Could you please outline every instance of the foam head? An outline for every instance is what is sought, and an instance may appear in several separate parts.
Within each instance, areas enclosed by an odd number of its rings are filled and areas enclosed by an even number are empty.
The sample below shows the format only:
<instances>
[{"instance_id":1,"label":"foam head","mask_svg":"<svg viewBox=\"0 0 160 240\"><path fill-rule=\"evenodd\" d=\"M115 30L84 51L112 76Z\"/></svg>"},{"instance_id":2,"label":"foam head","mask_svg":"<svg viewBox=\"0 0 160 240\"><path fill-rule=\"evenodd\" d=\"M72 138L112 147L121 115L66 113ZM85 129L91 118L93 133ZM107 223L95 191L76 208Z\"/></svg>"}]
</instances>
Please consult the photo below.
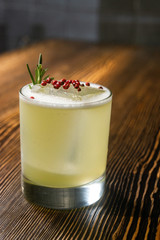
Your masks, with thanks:
<instances>
[{"instance_id":1,"label":"foam head","mask_svg":"<svg viewBox=\"0 0 160 240\"><path fill-rule=\"evenodd\" d=\"M21 94L23 95L25 101L27 99L32 102L34 104L39 104L41 105L59 107L57 106L66 107L70 107L68 106L74 107L90 105L98 105L104 102L105 101L109 101L111 96L111 94L110 90L104 87L100 90L100 85L91 83L90 86L87 86L81 87L81 91L77 91L73 86L71 86L67 89L63 89L63 87L58 88L60 89L56 89L51 85L53 84L48 84L44 87L39 84L33 85L32 84L32 88L29 88L29 85L24 86L21 90ZM29 99L32 95L34 97L34 101Z\"/></svg>"}]
</instances>

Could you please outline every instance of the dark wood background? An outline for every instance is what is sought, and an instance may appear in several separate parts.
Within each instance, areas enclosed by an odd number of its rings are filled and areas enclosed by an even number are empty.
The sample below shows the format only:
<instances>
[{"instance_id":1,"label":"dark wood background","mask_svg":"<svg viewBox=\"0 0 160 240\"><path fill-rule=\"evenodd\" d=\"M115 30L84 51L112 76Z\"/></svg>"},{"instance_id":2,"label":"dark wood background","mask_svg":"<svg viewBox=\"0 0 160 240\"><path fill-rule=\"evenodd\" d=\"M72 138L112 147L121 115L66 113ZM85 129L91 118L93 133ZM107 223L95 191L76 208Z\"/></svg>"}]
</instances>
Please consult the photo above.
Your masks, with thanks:
<instances>
[{"instance_id":1,"label":"dark wood background","mask_svg":"<svg viewBox=\"0 0 160 240\"><path fill-rule=\"evenodd\" d=\"M121 47L89 44L60 41L47 41L27 48L0 55L0 135L1 151L0 156L1 198L0 239L6 240L35 239L47 240L56 239L107 239L120 240L125 239L160 240L160 49L136 47ZM19 89L30 80L26 68L27 63L34 68L40 51L43 55L44 66L49 68L49 72L57 78L79 79L84 81L97 82L106 86L113 91L113 103L111 123L108 160L106 172L106 187L105 194L99 202L89 207L67 211L46 209L29 203L22 196L20 175L21 171L20 162L19 123L18 94Z\"/></svg>"}]
</instances>

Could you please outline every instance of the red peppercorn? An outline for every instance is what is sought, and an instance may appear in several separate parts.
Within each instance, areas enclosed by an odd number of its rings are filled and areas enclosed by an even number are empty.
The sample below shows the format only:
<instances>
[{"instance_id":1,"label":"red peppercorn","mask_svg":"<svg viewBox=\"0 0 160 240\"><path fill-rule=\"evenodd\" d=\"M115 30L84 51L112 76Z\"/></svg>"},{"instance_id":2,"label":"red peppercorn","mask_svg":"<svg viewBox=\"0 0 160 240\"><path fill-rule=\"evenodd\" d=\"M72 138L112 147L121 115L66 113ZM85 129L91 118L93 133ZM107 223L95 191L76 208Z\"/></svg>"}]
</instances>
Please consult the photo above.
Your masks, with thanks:
<instances>
[{"instance_id":1,"label":"red peppercorn","mask_svg":"<svg viewBox=\"0 0 160 240\"><path fill-rule=\"evenodd\" d=\"M84 86L83 82L82 84L79 85L83 87L84 87Z\"/></svg>"},{"instance_id":2,"label":"red peppercorn","mask_svg":"<svg viewBox=\"0 0 160 240\"><path fill-rule=\"evenodd\" d=\"M60 80L63 82L66 82L66 79L64 78Z\"/></svg>"},{"instance_id":3,"label":"red peppercorn","mask_svg":"<svg viewBox=\"0 0 160 240\"><path fill-rule=\"evenodd\" d=\"M59 83L55 83L57 84L54 84L54 88L57 89L59 89L61 85Z\"/></svg>"},{"instance_id":4,"label":"red peppercorn","mask_svg":"<svg viewBox=\"0 0 160 240\"><path fill-rule=\"evenodd\" d=\"M63 85L64 83L61 79L59 82L60 85Z\"/></svg>"},{"instance_id":5,"label":"red peppercorn","mask_svg":"<svg viewBox=\"0 0 160 240\"><path fill-rule=\"evenodd\" d=\"M41 83L42 86L45 86L47 84L46 81L43 80Z\"/></svg>"},{"instance_id":6,"label":"red peppercorn","mask_svg":"<svg viewBox=\"0 0 160 240\"><path fill-rule=\"evenodd\" d=\"M80 85L80 84L79 80L76 80L76 84Z\"/></svg>"},{"instance_id":7,"label":"red peppercorn","mask_svg":"<svg viewBox=\"0 0 160 240\"><path fill-rule=\"evenodd\" d=\"M47 83L51 83L51 78L48 77L46 80Z\"/></svg>"},{"instance_id":8,"label":"red peppercorn","mask_svg":"<svg viewBox=\"0 0 160 240\"><path fill-rule=\"evenodd\" d=\"M90 83L88 82L86 82L86 86L90 86Z\"/></svg>"},{"instance_id":9,"label":"red peppercorn","mask_svg":"<svg viewBox=\"0 0 160 240\"><path fill-rule=\"evenodd\" d=\"M57 80L54 80L51 82L53 86L54 85L57 83Z\"/></svg>"},{"instance_id":10,"label":"red peppercorn","mask_svg":"<svg viewBox=\"0 0 160 240\"><path fill-rule=\"evenodd\" d=\"M29 98L34 99L36 99L32 96Z\"/></svg>"},{"instance_id":11,"label":"red peppercorn","mask_svg":"<svg viewBox=\"0 0 160 240\"><path fill-rule=\"evenodd\" d=\"M66 82L63 86L64 89L68 89L70 86L70 84Z\"/></svg>"},{"instance_id":12,"label":"red peppercorn","mask_svg":"<svg viewBox=\"0 0 160 240\"><path fill-rule=\"evenodd\" d=\"M79 88L79 84L76 83L74 86L74 88L78 88L77 89Z\"/></svg>"},{"instance_id":13,"label":"red peppercorn","mask_svg":"<svg viewBox=\"0 0 160 240\"><path fill-rule=\"evenodd\" d=\"M77 90L80 91L81 91L81 90L80 86Z\"/></svg>"},{"instance_id":14,"label":"red peppercorn","mask_svg":"<svg viewBox=\"0 0 160 240\"><path fill-rule=\"evenodd\" d=\"M100 85L99 89L103 89L102 85L101 87Z\"/></svg>"}]
</instances>

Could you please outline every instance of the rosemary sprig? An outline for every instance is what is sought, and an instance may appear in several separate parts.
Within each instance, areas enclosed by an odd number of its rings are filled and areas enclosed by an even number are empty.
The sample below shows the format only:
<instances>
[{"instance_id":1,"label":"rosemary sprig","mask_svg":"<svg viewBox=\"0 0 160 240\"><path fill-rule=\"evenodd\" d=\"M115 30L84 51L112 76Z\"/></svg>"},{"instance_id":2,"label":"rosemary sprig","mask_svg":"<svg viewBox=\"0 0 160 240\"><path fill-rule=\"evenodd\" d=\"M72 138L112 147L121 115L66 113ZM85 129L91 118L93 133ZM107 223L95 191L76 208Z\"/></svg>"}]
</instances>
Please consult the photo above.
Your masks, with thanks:
<instances>
[{"instance_id":1,"label":"rosemary sprig","mask_svg":"<svg viewBox=\"0 0 160 240\"><path fill-rule=\"evenodd\" d=\"M36 84L34 80L34 78L31 72L28 64L27 63L27 68L31 78L33 85L35 85Z\"/></svg>"},{"instance_id":2,"label":"rosemary sprig","mask_svg":"<svg viewBox=\"0 0 160 240\"><path fill-rule=\"evenodd\" d=\"M44 69L42 67L42 55L41 52L39 56L37 68L35 70L35 79L33 76L30 69L28 64L27 63L27 68L32 81L33 85L37 84L41 84L42 80L43 77L46 72L47 72L48 68ZM49 79L49 75L48 75L44 78L45 81L48 77ZM50 78L52 80L55 78L52 78L54 77Z\"/></svg>"}]
</instances>

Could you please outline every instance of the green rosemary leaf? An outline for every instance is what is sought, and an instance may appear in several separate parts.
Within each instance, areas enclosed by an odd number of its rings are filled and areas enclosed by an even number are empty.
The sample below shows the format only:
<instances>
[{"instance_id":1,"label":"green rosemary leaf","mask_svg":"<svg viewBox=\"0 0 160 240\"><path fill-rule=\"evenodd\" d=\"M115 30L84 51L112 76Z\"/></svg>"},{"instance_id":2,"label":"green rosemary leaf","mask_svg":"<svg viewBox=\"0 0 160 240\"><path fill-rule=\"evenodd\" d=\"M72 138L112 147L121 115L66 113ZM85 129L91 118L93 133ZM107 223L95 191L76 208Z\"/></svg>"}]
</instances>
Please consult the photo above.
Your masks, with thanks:
<instances>
[{"instance_id":1,"label":"green rosemary leaf","mask_svg":"<svg viewBox=\"0 0 160 240\"><path fill-rule=\"evenodd\" d=\"M37 75L36 84L42 83L41 82L40 70L38 66L37 71Z\"/></svg>"},{"instance_id":2,"label":"green rosemary leaf","mask_svg":"<svg viewBox=\"0 0 160 240\"><path fill-rule=\"evenodd\" d=\"M42 69L42 65L40 64L36 67L40 70Z\"/></svg>"},{"instance_id":3,"label":"green rosemary leaf","mask_svg":"<svg viewBox=\"0 0 160 240\"><path fill-rule=\"evenodd\" d=\"M39 70L40 78L39 83L43 82L42 81L42 75L43 69L41 63L39 66Z\"/></svg>"},{"instance_id":4,"label":"green rosemary leaf","mask_svg":"<svg viewBox=\"0 0 160 240\"><path fill-rule=\"evenodd\" d=\"M48 75L43 79L45 80L50 76Z\"/></svg>"},{"instance_id":5,"label":"green rosemary leaf","mask_svg":"<svg viewBox=\"0 0 160 240\"><path fill-rule=\"evenodd\" d=\"M42 78L48 69L47 67L46 69L42 69L41 74L41 76ZM49 75L48 74L48 76L49 76Z\"/></svg>"},{"instance_id":6,"label":"green rosemary leaf","mask_svg":"<svg viewBox=\"0 0 160 240\"><path fill-rule=\"evenodd\" d=\"M32 89L31 85L29 85L29 88Z\"/></svg>"},{"instance_id":7,"label":"green rosemary leaf","mask_svg":"<svg viewBox=\"0 0 160 240\"><path fill-rule=\"evenodd\" d=\"M28 64L27 63L27 68L31 78L33 85L35 85L36 84L34 80L33 76L31 72Z\"/></svg>"},{"instance_id":8,"label":"green rosemary leaf","mask_svg":"<svg viewBox=\"0 0 160 240\"><path fill-rule=\"evenodd\" d=\"M38 68L35 69L35 75L36 83L37 85L38 73Z\"/></svg>"},{"instance_id":9,"label":"green rosemary leaf","mask_svg":"<svg viewBox=\"0 0 160 240\"><path fill-rule=\"evenodd\" d=\"M38 65L40 65L41 64L42 66L42 55L41 52L39 56Z\"/></svg>"},{"instance_id":10,"label":"green rosemary leaf","mask_svg":"<svg viewBox=\"0 0 160 240\"><path fill-rule=\"evenodd\" d=\"M53 77L49 78L52 80L55 78Z\"/></svg>"}]
</instances>

